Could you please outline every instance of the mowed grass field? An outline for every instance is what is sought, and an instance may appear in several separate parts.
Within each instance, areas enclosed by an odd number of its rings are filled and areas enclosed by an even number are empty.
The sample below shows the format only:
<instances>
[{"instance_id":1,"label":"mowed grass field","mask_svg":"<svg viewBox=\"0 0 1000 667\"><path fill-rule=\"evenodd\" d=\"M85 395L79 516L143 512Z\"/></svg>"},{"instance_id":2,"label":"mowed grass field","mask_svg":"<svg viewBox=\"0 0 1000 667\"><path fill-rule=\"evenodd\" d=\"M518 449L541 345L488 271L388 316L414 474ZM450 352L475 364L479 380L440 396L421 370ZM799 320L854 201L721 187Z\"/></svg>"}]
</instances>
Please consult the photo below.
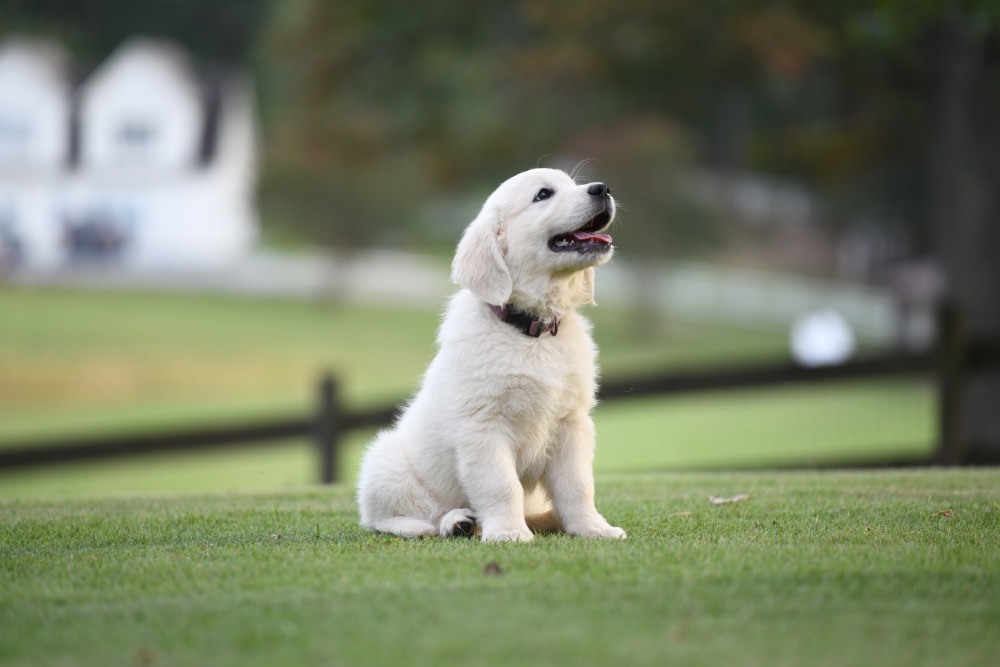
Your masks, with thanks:
<instances>
[{"instance_id":1,"label":"mowed grass field","mask_svg":"<svg viewBox=\"0 0 1000 667\"><path fill-rule=\"evenodd\" d=\"M558 535L540 536L531 544L489 545L466 539L407 541L360 532L348 486L251 493L0 500L0 664L11 667L197 665L608 665L993 667L1000 658L1000 470L609 474L598 477L598 506L630 535L626 541L591 541ZM740 502L711 506L708 496L748 495Z\"/></svg>"},{"instance_id":2,"label":"mowed grass field","mask_svg":"<svg viewBox=\"0 0 1000 667\"><path fill-rule=\"evenodd\" d=\"M305 414L314 403L314 384L323 370L335 373L350 407L393 403L413 391L433 352L438 312L329 303L211 296L0 288L0 443L170 430ZM934 429L931 385L924 382L890 380L748 391L610 403L597 409L598 472L803 465L917 456L931 449ZM316 479L316 457L310 442L278 442L256 448L154 457L0 474L0 496L261 489L300 486ZM652 333L638 330L634 314L609 307L590 308L605 378L617 379L672 369L716 366L787 358L785 332L729 328L684 320L663 321ZM358 432L348 437L341 457L346 481L353 479L362 448L372 433Z\"/></svg>"}]
</instances>

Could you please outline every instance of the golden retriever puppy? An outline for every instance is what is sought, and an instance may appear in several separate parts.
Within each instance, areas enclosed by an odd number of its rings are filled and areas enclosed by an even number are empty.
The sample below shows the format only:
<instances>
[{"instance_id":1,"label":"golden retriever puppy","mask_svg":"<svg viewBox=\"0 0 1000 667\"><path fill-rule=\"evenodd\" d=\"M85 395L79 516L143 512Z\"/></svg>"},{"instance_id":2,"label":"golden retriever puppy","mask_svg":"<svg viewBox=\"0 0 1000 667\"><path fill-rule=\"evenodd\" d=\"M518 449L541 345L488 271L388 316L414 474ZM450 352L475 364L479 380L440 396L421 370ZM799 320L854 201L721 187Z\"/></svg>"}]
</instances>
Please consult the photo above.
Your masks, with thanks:
<instances>
[{"instance_id":1,"label":"golden retriever puppy","mask_svg":"<svg viewBox=\"0 0 1000 667\"><path fill-rule=\"evenodd\" d=\"M362 527L405 537L471 535L478 523L483 541L533 540L532 528L556 530L587 537L625 538L623 529L611 526L595 508L593 475L594 429L590 412L595 403L596 353L588 322L576 309L594 301L594 268L612 257L612 238L604 232L615 215L615 203L604 183L578 184L563 171L538 168L511 177L489 197L460 240L452 266L452 280L462 287L451 299L437 337L438 352L424 376L422 386L392 429L380 433L366 449L357 490Z\"/></svg>"}]
</instances>

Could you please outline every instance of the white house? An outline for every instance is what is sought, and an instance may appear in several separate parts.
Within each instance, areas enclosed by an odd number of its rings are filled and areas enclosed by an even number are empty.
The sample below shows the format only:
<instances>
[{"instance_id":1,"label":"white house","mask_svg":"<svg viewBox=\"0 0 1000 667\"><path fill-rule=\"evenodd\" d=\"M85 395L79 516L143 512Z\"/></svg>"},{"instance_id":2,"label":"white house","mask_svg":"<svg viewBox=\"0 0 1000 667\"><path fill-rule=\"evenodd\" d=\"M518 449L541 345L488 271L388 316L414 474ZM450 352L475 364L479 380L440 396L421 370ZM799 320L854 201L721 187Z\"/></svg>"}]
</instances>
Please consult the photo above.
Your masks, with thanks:
<instances>
[{"instance_id":1,"label":"white house","mask_svg":"<svg viewBox=\"0 0 1000 667\"><path fill-rule=\"evenodd\" d=\"M70 87L55 47L12 38L0 44L0 261L36 270L50 270L78 264L116 265L143 270L181 270L219 267L244 255L255 239L257 226L253 204L255 137L252 89L239 75L201 75L176 46L145 38L134 38L123 44L75 90Z\"/></svg>"},{"instance_id":2,"label":"white house","mask_svg":"<svg viewBox=\"0 0 1000 667\"><path fill-rule=\"evenodd\" d=\"M56 44L14 37L6 41L0 54L0 166L34 170L53 170L65 166L69 152L70 91L64 54Z\"/></svg>"},{"instance_id":3,"label":"white house","mask_svg":"<svg viewBox=\"0 0 1000 667\"><path fill-rule=\"evenodd\" d=\"M54 195L58 188L58 180L68 166L70 143L71 94L65 56L56 44L13 37L4 41L0 47L0 267L31 256L42 263L51 263L59 244L58 231L52 220Z\"/></svg>"},{"instance_id":4,"label":"white house","mask_svg":"<svg viewBox=\"0 0 1000 667\"><path fill-rule=\"evenodd\" d=\"M203 87L184 54L172 45L143 38L131 40L116 50L104 64L85 81L80 90L80 165L87 170L119 171L125 175L143 172L179 173L197 166L201 141L207 119Z\"/></svg>"}]
</instances>

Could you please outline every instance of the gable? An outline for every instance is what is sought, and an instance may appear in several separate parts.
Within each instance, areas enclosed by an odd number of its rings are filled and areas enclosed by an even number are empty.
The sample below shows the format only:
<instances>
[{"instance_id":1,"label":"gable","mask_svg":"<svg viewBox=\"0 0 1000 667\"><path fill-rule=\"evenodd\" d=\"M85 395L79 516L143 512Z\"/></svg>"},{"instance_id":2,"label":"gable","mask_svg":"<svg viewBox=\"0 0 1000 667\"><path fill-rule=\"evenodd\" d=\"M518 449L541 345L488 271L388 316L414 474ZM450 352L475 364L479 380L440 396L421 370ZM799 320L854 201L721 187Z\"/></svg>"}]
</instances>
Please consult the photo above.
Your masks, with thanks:
<instances>
[{"instance_id":1,"label":"gable","mask_svg":"<svg viewBox=\"0 0 1000 667\"><path fill-rule=\"evenodd\" d=\"M67 164L69 143L70 93L62 51L52 43L22 38L9 38L0 43L0 165L55 168Z\"/></svg>"},{"instance_id":2,"label":"gable","mask_svg":"<svg viewBox=\"0 0 1000 667\"><path fill-rule=\"evenodd\" d=\"M201 88L183 57L175 49L154 41L141 39L127 42L85 84L80 93L80 163L82 167L170 170L188 169L197 164L204 130L205 105Z\"/></svg>"}]
</instances>

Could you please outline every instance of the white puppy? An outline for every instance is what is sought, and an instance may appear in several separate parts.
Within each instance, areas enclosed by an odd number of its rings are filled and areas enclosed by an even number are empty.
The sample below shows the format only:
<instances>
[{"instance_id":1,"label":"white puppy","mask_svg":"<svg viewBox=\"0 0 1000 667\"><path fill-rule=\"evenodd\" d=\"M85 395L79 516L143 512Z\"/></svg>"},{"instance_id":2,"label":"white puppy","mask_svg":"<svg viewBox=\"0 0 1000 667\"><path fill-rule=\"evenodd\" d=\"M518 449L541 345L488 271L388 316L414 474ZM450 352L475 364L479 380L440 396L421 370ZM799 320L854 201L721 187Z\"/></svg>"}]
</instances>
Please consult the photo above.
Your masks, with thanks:
<instances>
[{"instance_id":1,"label":"white puppy","mask_svg":"<svg viewBox=\"0 0 1000 667\"><path fill-rule=\"evenodd\" d=\"M358 493L362 527L405 537L469 535L478 522L484 541L532 540L532 530L559 529L579 536L623 538L626 532L609 524L595 509L593 476L594 428L589 414L595 403L596 353L588 322L575 309L594 300L594 268L612 257L611 237L601 232L610 224L616 209L608 188L602 183L578 185L567 173L552 169L533 169L508 179L489 197L460 240L452 266L452 279L463 287L451 300L438 335L438 353L426 372L422 387L393 428L379 434L369 447L362 462Z\"/></svg>"}]
</instances>

